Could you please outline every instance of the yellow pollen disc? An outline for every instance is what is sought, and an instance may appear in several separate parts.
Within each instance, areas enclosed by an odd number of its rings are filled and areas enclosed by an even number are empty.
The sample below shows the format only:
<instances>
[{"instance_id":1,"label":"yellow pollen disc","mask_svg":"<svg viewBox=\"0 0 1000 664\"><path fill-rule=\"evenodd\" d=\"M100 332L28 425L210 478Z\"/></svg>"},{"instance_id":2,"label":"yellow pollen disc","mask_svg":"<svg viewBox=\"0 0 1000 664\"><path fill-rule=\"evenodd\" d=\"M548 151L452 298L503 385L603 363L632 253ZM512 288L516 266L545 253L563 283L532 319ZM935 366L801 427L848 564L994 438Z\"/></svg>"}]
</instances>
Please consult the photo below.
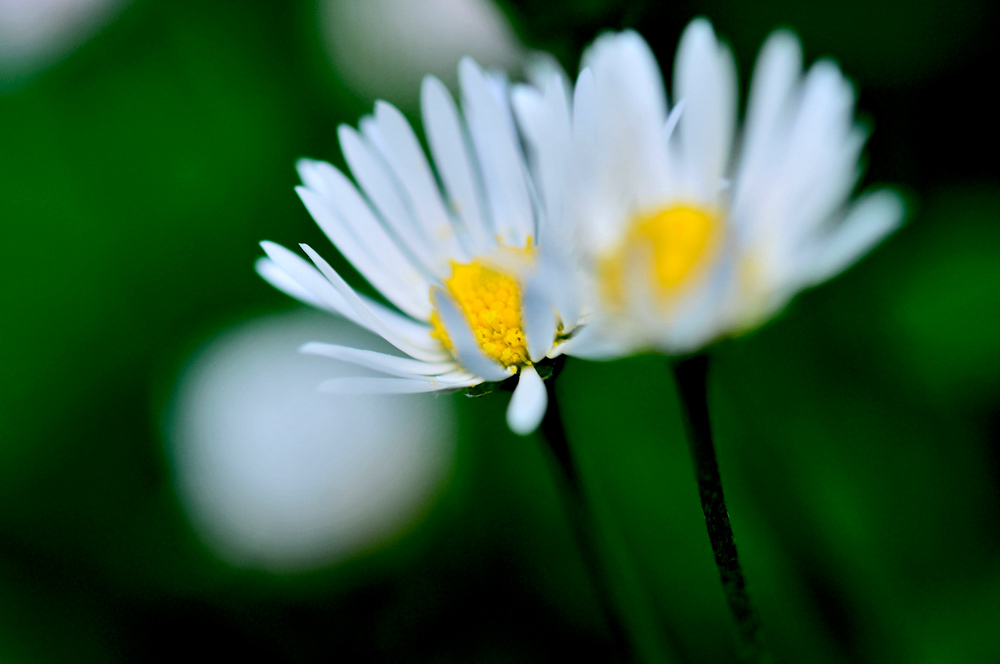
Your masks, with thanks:
<instances>
[{"instance_id":1,"label":"yellow pollen disc","mask_svg":"<svg viewBox=\"0 0 1000 664\"><path fill-rule=\"evenodd\" d=\"M443 283L466 317L482 351L506 367L529 364L527 349L522 327L520 288L516 280L498 270L479 261L466 264L452 263L452 275ZM430 321L433 327L432 336L438 339L450 350L454 352L454 348L437 312L433 311Z\"/></svg>"},{"instance_id":2,"label":"yellow pollen disc","mask_svg":"<svg viewBox=\"0 0 1000 664\"><path fill-rule=\"evenodd\" d=\"M703 263L712 245L718 229L718 217L706 210L685 206L676 206L638 217L632 224L619 248L601 261L598 267L602 295L612 304L621 305L626 299L626 289L632 278L630 273L636 265L648 268L650 291L665 299L676 294Z\"/></svg>"}]
</instances>

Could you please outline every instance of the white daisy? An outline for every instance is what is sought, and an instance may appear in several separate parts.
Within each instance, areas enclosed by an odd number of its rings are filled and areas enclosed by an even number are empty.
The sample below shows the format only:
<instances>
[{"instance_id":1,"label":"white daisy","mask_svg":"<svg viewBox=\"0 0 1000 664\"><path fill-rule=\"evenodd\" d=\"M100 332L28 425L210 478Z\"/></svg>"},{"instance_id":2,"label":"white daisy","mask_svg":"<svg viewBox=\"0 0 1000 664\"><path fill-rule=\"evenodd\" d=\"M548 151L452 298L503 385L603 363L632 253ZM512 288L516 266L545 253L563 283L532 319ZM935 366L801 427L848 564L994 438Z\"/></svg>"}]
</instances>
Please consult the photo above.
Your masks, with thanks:
<instances>
[{"instance_id":1,"label":"white daisy","mask_svg":"<svg viewBox=\"0 0 1000 664\"><path fill-rule=\"evenodd\" d=\"M560 352L561 342L573 332L577 317L572 279L560 278L565 262L559 228L549 224L535 193L507 101L506 83L499 75L487 74L467 58L459 66L462 114L441 81L426 77L422 90L422 117L435 168L433 172L415 134L401 113L387 102L377 102L374 114L361 120L359 132L348 126L339 127L341 149L358 186L331 164L303 159L297 166L304 184L296 189L314 219L351 264L394 306L390 308L358 293L312 248L301 245L311 262L272 242L261 243L268 257L258 260L258 272L274 286L305 302L340 315L377 334L401 351L406 357L350 346L310 343L301 350L375 370L385 375L330 379L320 389L337 393L413 393L460 389L520 374L506 417L512 430L525 435L537 427L547 407L546 391L535 364Z\"/></svg>"},{"instance_id":2,"label":"white daisy","mask_svg":"<svg viewBox=\"0 0 1000 664\"><path fill-rule=\"evenodd\" d=\"M884 189L848 201L860 175L858 160L868 132L853 121L854 90L833 62L821 60L803 74L797 37L787 32L775 32L764 45L754 72L742 135L736 141L737 87L733 57L704 18L689 24L679 44L674 76L675 106L669 111L660 69L646 42L634 32L601 35L587 52L571 99L562 75L550 74L537 86L520 86L513 91L513 105L538 173L540 196L576 229L588 324L563 350L569 354L609 358L648 348L672 352L690 352L720 336L745 330L782 308L794 294L841 271L901 223L903 208L899 195Z\"/></svg>"}]
</instances>

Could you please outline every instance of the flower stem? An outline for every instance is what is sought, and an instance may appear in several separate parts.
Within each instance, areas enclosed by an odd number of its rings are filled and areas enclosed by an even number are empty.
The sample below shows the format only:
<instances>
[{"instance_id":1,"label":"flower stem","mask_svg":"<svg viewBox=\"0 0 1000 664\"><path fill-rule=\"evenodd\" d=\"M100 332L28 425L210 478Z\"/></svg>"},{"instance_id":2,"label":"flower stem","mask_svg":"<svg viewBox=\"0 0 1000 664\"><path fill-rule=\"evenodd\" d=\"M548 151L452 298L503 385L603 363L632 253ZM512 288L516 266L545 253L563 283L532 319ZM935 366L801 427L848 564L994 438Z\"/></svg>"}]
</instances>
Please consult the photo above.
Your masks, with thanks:
<instances>
[{"instance_id":1,"label":"flower stem","mask_svg":"<svg viewBox=\"0 0 1000 664\"><path fill-rule=\"evenodd\" d=\"M755 663L770 662L771 658L765 646L759 618L752 605L746 589L746 583L739 560L723 492L712 435L707 400L707 380L708 358L703 353L674 362L673 370L682 406L682 414L686 428L708 534L727 603L736 625L742 661Z\"/></svg>"},{"instance_id":2,"label":"flower stem","mask_svg":"<svg viewBox=\"0 0 1000 664\"><path fill-rule=\"evenodd\" d=\"M580 479L579 469L568 443L554 386L555 378L554 374L545 383L548 399L548 406L540 428L548 447L550 459L559 472L563 505L572 532L591 582L617 656L621 662L634 662L633 648L627 632L619 616L605 568L602 563L593 514L585 497Z\"/></svg>"}]
</instances>

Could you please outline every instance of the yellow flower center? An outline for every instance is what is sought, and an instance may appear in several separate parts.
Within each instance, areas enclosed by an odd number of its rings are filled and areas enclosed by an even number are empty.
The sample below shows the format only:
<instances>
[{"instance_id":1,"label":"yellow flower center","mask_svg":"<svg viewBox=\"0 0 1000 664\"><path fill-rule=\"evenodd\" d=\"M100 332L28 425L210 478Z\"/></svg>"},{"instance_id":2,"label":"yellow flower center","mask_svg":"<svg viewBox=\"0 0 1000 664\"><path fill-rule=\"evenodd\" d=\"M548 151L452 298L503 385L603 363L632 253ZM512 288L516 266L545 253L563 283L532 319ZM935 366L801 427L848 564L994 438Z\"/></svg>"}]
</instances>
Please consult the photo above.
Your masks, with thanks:
<instances>
[{"instance_id":1,"label":"yellow flower center","mask_svg":"<svg viewBox=\"0 0 1000 664\"><path fill-rule=\"evenodd\" d=\"M482 261L475 261L468 264L452 263L452 275L443 283L466 317L480 347L484 353L506 367L529 365L528 355L522 324L520 288L516 280L499 269ZM438 339L451 351L455 350L437 312L433 311L430 321L433 327L432 336ZM531 255L530 246L517 254Z\"/></svg>"},{"instance_id":2,"label":"yellow flower center","mask_svg":"<svg viewBox=\"0 0 1000 664\"><path fill-rule=\"evenodd\" d=\"M688 206L676 206L663 209L648 215L641 215L633 221L619 248L599 262L598 271L601 293L610 304L620 307L625 301L627 287L635 277L637 270L647 270L646 275L652 287L650 291L663 300L668 300L682 289L703 264L713 245L719 229L718 216L706 210Z\"/></svg>"}]
</instances>

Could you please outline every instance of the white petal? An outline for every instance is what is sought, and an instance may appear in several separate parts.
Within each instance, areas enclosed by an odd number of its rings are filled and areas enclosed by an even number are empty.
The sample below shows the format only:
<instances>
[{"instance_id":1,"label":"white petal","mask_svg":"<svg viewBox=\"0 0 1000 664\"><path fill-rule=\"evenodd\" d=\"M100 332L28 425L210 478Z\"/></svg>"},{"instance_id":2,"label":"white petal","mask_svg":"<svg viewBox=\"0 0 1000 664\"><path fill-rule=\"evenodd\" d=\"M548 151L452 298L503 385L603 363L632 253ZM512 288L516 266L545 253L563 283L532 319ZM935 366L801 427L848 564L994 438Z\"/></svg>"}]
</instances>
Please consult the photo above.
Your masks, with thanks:
<instances>
[{"instance_id":1,"label":"white petal","mask_svg":"<svg viewBox=\"0 0 1000 664\"><path fill-rule=\"evenodd\" d=\"M774 166L768 163L776 149L784 144L780 134L788 133L788 115L801 71L802 54L798 40L791 32L777 31L769 37L760 51L751 81L745 126L743 133L740 164L735 178L734 207L739 207L741 199L752 194L760 186L766 186L766 179L774 174L768 170Z\"/></svg>"},{"instance_id":2,"label":"white petal","mask_svg":"<svg viewBox=\"0 0 1000 664\"><path fill-rule=\"evenodd\" d=\"M269 241L264 241L260 244L270 260L284 272L286 276L324 303L324 308L331 310L364 327L354 310L350 307L340 293L312 266L299 256L282 246Z\"/></svg>"},{"instance_id":3,"label":"white petal","mask_svg":"<svg viewBox=\"0 0 1000 664\"><path fill-rule=\"evenodd\" d=\"M274 287L288 295L306 304L335 313L340 313L328 305L322 300L289 276L268 257L260 257L255 263L255 269L259 275Z\"/></svg>"},{"instance_id":4,"label":"white petal","mask_svg":"<svg viewBox=\"0 0 1000 664\"><path fill-rule=\"evenodd\" d=\"M732 259L719 257L715 268L687 293L683 299L675 304L669 316L669 324L655 326L658 332L656 343L660 349L670 353L682 353L694 351L722 336L729 328L734 319L732 297L735 281L733 272L735 263Z\"/></svg>"},{"instance_id":5,"label":"white petal","mask_svg":"<svg viewBox=\"0 0 1000 664\"><path fill-rule=\"evenodd\" d=\"M628 32L600 36L584 56L584 63L589 69L581 73L574 99L574 165L584 171L577 175L578 187L571 196L574 203L573 213L583 219L593 243L600 249L615 244L624 227L624 221L639 210L662 205L669 186L667 151L660 139L667 116L667 102L659 67L647 44L637 33ZM588 90L591 75L593 91Z\"/></svg>"},{"instance_id":6,"label":"white petal","mask_svg":"<svg viewBox=\"0 0 1000 664\"><path fill-rule=\"evenodd\" d=\"M565 331L571 331L577 326L581 311L579 286L576 261L568 254L569 248L546 245L540 247L536 264L537 280L549 300L554 306Z\"/></svg>"},{"instance_id":7,"label":"white petal","mask_svg":"<svg viewBox=\"0 0 1000 664\"><path fill-rule=\"evenodd\" d=\"M511 374L499 364L483 353L464 315L458 308L449 295L442 290L436 289L433 295L436 308L460 363L471 372L488 381L500 381L508 378Z\"/></svg>"},{"instance_id":8,"label":"white petal","mask_svg":"<svg viewBox=\"0 0 1000 664\"><path fill-rule=\"evenodd\" d=\"M537 273L528 278L524 286L521 300L522 312L522 318L529 357L532 362L536 362L544 358L552 348L555 341L557 328L557 320L551 299L547 295L546 290Z\"/></svg>"},{"instance_id":9,"label":"white petal","mask_svg":"<svg viewBox=\"0 0 1000 664\"><path fill-rule=\"evenodd\" d=\"M662 139L665 141L669 141L673 135L679 121L683 113L684 107L684 102L682 100L677 102L667 117L662 132Z\"/></svg>"},{"instance_id":10,"label":"white petal","mask_svg":"<svg viewBox=\"0 0 1000 664\"><path fill-rule=\"evenodd\" d=\"M410 297L417 302L429 302L429 283L425 276L425 270L406 248L399 245L398 240L390 236L350 179L333 166L325 162L302 160L297 163L301 177L311 189L321 194L329 206L338 213L335 217L323 219L327 224L341 223L346 229L376 262L391 270L400 287L411 291ZM341 232L321 226L335 244ZM430 306L423 303L422 308Z\"/></svg>"},{"instance_id":11,"label":"white petal","mask_svg":"<svg viewBox=\"0 0 1000 664\"><path fill-rule=\"evenodd\" d=\"M422 347L436 348L441 344L429 336L433 328L427 323L415 320L388 307L362 294L356 295L366 308L373 312L377 317L383 320L406 339L411 340Z\"/></svg>"},{"instance_id":12,"label":"white petal","mask_svg":"<svg viewBox=\"0 0 1000 664\"><path fill-rule=\"evenodd\" d=\"M675 65L675 99L684 101L685 111L677 128L692 194L705 204L711 205L716 199L720 182L725 176L730 153L736 113L736 92L735 69L730 52L718 43L710 23L704 19L695 19L686 28L681 38Z\"/></svg>"},{"instance_id":13,"label":"white petal","mask_svg":"<svg viewBox=\"0 0 1000 664\"><path fill-rule=\"evenodd\" d=\"M443 268L441 255L434 249L412 218L402 198L398 185L386 171L385 166L356 131L347 125L342 125L337 129L343 154L355 178L377 210L403 246L407 247L422 264L436 275Z\"/></svg>"},{"instance_id":14,"label":"white petal","mask_svg":"<svg viewBox=\"0 0 1000 664\"><path fill-rule=\"evenodd\" d=\"M617 359L628 355L635 350L626 343L619 335L603 334L597 325L588 324L580 329L573 337L557 346L557 351L562 354L583 359L598 361L605 361Z\"/></svg>"},{"instance_id":15,"label":"white petal","mask_svg":"<svg viewBox=\"0 0 1000 664\"><path fill-rule=\"evenodd\" d=\"M547 395L544 383L534 368L530 366L526 366L521 370L517 386L512 396L507 412L507 422L512 431L519 435L527 435L533 432L540 424L547 408Z\"/></svg>"},{"instance_id":16,"label":"white petal","mask_svg":"<svg viewBox=\"0 0 1000 664\"><path fill-rule=\"evenodd\" d=\"M857 200L843 222L830 232L826 238L817 239L816 261L809 268L808 278L811 283L819 283L839 273L864 254L901 224L904 213L903 201L898 194L890 190L880 190L866 194Z\"/></svg>"},{"instance_id":17,"label":"white petal","mask_svg":"<svg viewBox=\"0 0 1000 664\"><path fill-rule=\"evenodd\" d=\"M318 389L324 392L341 395L376 394L409 394L458 389L464 387L469 387L482 381L478 379L457 383L452 383L402 378L359 377L342 377L327 380L320 384Z\"/></svg>"},{"instance_id":18,"label":"white petal","mask_svg":"<svg viewBox=\"0 0 1000 664\"><path fill-rule=\"evenodd\" d=\"M304 345L299 349L302 353L322 356L332 359L347 362L384 373L400 377L430 376L443 374L457 369L457 365L453 362L443 362L433 363L381 353L376 351L318 342L311 342Z\"/></svg>"},{"instance_id":19,"label":"white petal","mask_svg":"<svg viewBox=\"0 0 1000 664\"><path fill-rule=\"evenodd\" d=\"M548 53L540 51L530 53L524 65L526 77L533 85L542 90L546 88L551 78L556 77L561 78L564 89L570 89L570 80L566 72L556 58Z\"/></svg>"},{"instance_id":20,"label":"white petal","mask_svg":"<svg viewBox=\"0 0 1000 664\"><path fill-rule=\"evenodd\" d=\"M437 78L428 77L423 80L421 102L423 121L430 149L439 174L448 193L450 207L462 220L472 242L476 247L485 247L492 243L493 232L483 215L481 201L482 194L477 184L466 140L454 101L445 87Z\"/></svg>"},{"instance_id":21,"label":"white petal","mask_svg":"<svg viewBox=\"0 0 1000 664\"><path fill-rule=\"evenodd\" d=\"M424 153L411 127L402 114L392 105L381 101L376 103L375 119L385 146L383 154L412 203L415 219L423 229L423 234L435 245L439 245L442 251L454 260L465 261L467 257L459 243L452 223L442 201L440 193Z\"/></svg>"},{"instance_id":22,"label":"white petal","mask_svg":"<svg viewBox=\"0 0 1000 664\"><path fill-rule=\"evenodd\" d=\"M571 216L579 225L576 229L578 236L584 247L592 253L599 253L615 241L618 231L615 227L616 216L621 214L619 198L624 194L614 195L613 189L617 182L608 183L605 170L604 142L600 138L605 130L597 111L598 101L593 73L588 67L579 73L573 96L573 130L572 163L575 186L567 193Z\"/></svg>"},{"instance_id":23,"label":"white petal","mask_svg":"<svg viewBox=\"0 0 1000 664\"><path fill-rule=\"evenodd\" d=\"M483 182L494 227L498 235L510 246L523 247L529 236L537 236L529 191L526 183L524 159L512 126L483 73L471 59L465 57L459 65L459 74L463 95L463 109L483 177Z\"/></svg>"},{"instance_id":24,"label":"white petal","mask_svg":"<svg viewBox=\"0 0 1000 664\"><path fill-rule=\"evenodd\" d=\"M426 320L430 316L429 285L424 278L413 279L413 271L407 270L408 265L386 265L380 257L373 256L362 243L358 242L357 237L342 220L326 199L314 191L300 186L296 190L311 215L343 255L361 275L395 305L412 316Z\"/></svg>"},{"instance_id":25,"label":"white petal","mask_svg":"<svg viewBox=\"0 0 1000 664\"><path fill-rule=\"evenodd\" d=\"M530 149L534 171L541 197L545 207L544 224L539 229L539 243L568 242L568 220L566 216L567 179L572 173L572 121L570 116L569 97L561 76L551 76L542 92L527 86L518 86L514 89L511 100Z\"/></svg>"},{"instance_id":26,"label":"white petal","mask_svg":"<svg viewBox=\"0 0 1000 664\"><path fill-rule=\"evenodd\" d=\"M841 191L850 189L856 176L856 160L866 136L865 132L852 129L853 90L834 63L821 60L811 68L804 82L801 101L788 136L788 149L783 156L782 172L776 175L774 186L786 200L798 202L807 206L824 195L816 190L820 187ZM807 215L801 210L790 206L782 231L789 237L797 231L810 230L825 219L829 212L829 204L822 215Z\"/></svg>"},{"instance_id":27,"label":"white petal","mask_svg":"<svg viewBox=\"0 0 1000 664\"><path fill-rule=\"evenodd\" d=\"M367 306L358 295L326 261L307 245L300 245L323 275L343 300L357 323L381 336L392 345L413 357L428 361L439 361L446 358L445 354L427 347L430 339L416 339L405 336L401 330L393 325L391 320L379 315L375 310Z\"/></svg>"}]
</instances>

